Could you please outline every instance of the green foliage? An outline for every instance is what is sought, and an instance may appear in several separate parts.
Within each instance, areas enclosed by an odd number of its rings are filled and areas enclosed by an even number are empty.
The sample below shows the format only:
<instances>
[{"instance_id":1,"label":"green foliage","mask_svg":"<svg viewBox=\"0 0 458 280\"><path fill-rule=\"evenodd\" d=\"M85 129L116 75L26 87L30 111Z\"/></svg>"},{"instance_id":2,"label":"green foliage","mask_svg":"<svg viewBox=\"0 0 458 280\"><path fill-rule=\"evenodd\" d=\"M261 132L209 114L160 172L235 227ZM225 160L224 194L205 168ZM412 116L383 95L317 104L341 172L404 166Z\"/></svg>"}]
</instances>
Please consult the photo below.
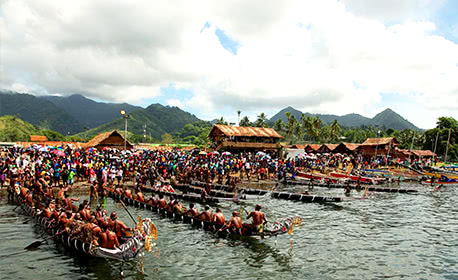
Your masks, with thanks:
<instances>
[{"instance_id":1,"label":"green foliage","mask_svg":"<svg viewBox=\"0 0 458 280\"><path fill-rule=\"evenodd\" d=\"M241 120L239 126L242 126L247 127L252 126L252 124L249 120L247 116L244 116Z\"/></svg>"},{"instance_id":2,"label":"green foliage","mask_svg":"<svg viewBox=\"0 0 458 280\"><path fill-rule=\"evenodd\" d=\"M0 109L1 115L15 115L23 120L32 124L40 128L45 128L57 131L63 134L67 134L67 132L74 133L84 130L82 126L76 119L71 116L64 110L58 107L48 100L27 94L23 94L0 92Z\"/></svg>"},{"instance_id":3,"label":"green foliage","mask_svg":"<svg viewBox=\"0 0 458 280\"><path fill-rule=\"evenodd\" d=\"M266 123L267 121L267 115L264 113L260 113L257 117L257 119L254 124L256 127L260 127L264 128L268 127Z\"/></svg>"},{"instance_id":4,"label":"green foliage","mask_svg":"<svg viewBox=\"0 0 458 280\"><path fill-rule=\"evenodd\" d=\"M216 124L224 125L228 125L227 121L224 120L224 117L222 117L216 121Z\"/></svg>"},{"instance_id":5,"label":"green foliage","mask_svg":"<svg viewBox=\"0 0 458 280\"><path fill-rule=\"evenodd\" d=\"M175 142L175 140L171 134L167 133L166 133L161 136L161 143L166 144L171 144Z\"/></svg>"},{"instance_id":6,"label":"green foliage","mask_svg":"<svg viewBox=\"0 0 458 280\"><path fill-rule=\"evenodd\" d=\"M43 135L46 136L49 141L64 141L66 140L64 136L61 134L57 132L53 131L49 129L42 129L41 131L40 129L39 135Z\"/></svg>"},{"instance_id":7,"label":"green foliage","mask_svg":"<svg viewBox=\"0 0 458 280\"><path fill-rule=\"evenodd\" d=\"M302 112L291 107L287 107L276 114L268 121L271 123L275 123L279 119L286 123L287 121L286 112L288 112L297 119L301 119L303 127L304 125L302 114L305 118L310 117L321 119L323 125L329 125L336 119L342 127L352 128L374 126L390 128L401 130L406 128L410 129L419 130L418 128L395 112L390 109L386 109L385 111L381 112L371 119L354 113L341 116L334 115L302 113Z\"/></svg>"},{"instance_id":8,"label":"green foliage","mask_svg":"<svg viewBox=\"0 0 458 280\"><path fill-rule=\"evenodd\" d=\"M146 124L146 135L151 137L148 139L160 139L164 133L175 134L181 131L186 124L198 122L200 121L198 118L176 107L163 106L159 104L153 104L145 109L137 110L131 113L127 119L128 127L128 131L134 134L144 136L144 127ZM124 131L125 119L121 118L121 114L119 114L119 118L114 121L78 134L78 136L85 138L96 135L100 133L113 130Z\"/></svg>"}]
</instances>

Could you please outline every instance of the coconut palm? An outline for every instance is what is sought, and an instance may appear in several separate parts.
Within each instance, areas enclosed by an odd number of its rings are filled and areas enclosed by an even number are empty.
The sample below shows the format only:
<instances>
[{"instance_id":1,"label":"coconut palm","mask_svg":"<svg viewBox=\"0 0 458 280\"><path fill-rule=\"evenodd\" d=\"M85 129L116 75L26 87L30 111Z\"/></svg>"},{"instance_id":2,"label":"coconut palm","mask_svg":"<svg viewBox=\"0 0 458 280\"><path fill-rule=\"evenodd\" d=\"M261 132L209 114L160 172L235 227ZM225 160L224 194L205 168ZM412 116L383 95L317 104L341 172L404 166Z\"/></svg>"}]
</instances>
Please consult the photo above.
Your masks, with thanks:
<instances>
[{"instance_id":1,"label":"coconut palm","mask_svg":"<svg viewBox=\"0 0 458 280\"><path fill-rule=\"evenodd\" d=\"M274 127L274 128L278 133L279 131L279 133L283 131L284 125L283 121L280 119L279 119L275 122Z\"/></svg>"},{"instance_id":2,"label":"coconut palm","mask_svg":"<svg viewBox=\"0 0 458 280\"><path fill-rule=\"evenodd\" d=\"M255 126L258 127L267 127L266 120L267 122L267 116L264 112L260 113L257 117L257 121L256 119Z\"/></svg>"},{"instance_id":3,"label":"coconut palm","mask_svg":"<svg viewBox=\"0 0 458 280\"><path fill-rule=\"evenodd\" d=\"M246 126L244 127L252 126L252 125L247 116L244 116L240 121L239 126Z\"/></svg>"}]
</instances>

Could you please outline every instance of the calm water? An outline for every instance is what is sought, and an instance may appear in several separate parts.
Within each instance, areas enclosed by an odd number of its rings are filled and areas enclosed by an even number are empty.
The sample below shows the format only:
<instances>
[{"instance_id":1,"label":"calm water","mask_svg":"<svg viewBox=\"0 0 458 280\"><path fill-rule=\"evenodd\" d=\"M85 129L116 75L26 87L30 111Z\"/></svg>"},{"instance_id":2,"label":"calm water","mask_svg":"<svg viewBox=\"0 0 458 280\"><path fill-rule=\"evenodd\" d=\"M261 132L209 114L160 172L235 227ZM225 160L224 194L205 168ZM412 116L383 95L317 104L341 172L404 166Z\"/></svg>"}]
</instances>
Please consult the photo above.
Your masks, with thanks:
<instances>
[{"instance_id":1,"label":"calm water","mask_svg":"<svg viewBox=\"0 0 458 280\"><path fill-rule=\"evenodd\" d=\"M303 218L303 226L294 229L294 234L261 240L251 239L242 240L220 239L211 234L184 224L173 223L148 211L130 208L131 214L152 217L159 231L158 245L160 252L159 259L150 254L133 262L125 263L96 259L84 259L71 255L52 241L41 246L38 250L22 253L25 246L38 239L44 233L31 222L23 224L28 218L19 210L13 211L14 206L7 204L4 194L0 201L0 279L206 279L375 279L382 278L405 279L458 279L458 210L457 187L449 187L439 192L415 194L377 194L371 200L357 200L336 204L310 204L268 199L250 201L244 205L250 210L256 203L262 203L270 221L297 215ZM108 198L107 209L117 211L124 221L129 222L127 214ZM226 216L241 206L226 203L221 205ZM145 271L144 277L140 272L142 265ZM328 190L335 193L339 190Z\"/></svg>"}]
</instances>

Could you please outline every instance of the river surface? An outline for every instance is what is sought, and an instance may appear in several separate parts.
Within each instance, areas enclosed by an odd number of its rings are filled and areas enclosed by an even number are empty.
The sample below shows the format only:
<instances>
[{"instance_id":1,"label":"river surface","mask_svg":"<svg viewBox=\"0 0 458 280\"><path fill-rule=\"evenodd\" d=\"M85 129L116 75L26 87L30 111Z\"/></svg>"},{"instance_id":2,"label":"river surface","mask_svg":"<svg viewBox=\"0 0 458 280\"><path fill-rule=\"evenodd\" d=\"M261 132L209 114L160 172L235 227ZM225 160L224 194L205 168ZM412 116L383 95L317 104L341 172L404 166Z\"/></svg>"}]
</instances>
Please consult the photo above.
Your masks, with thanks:
<instances>
[{"instance_id":1,"label":"river surface","mask_svg":"<svg viewBox=\"0 0 458 280\"><path fill-rule=\"evenodd\" d=\"M417 194L377 193L371 199L322 204L294 202L264 198L247 202L243 205L250 211L256 203L261 203L269 221L281 220L291 216L300 216L303 220L302 225L295 228L292 235L282 235L277 238L255 239L224 239L186 224L175 223L154 213L129 207L132 214L152 218L158 229L158 257L150 254L127 263L91 258L83 258L70 254L52 240L33 251L24 251L23 248L34 241L46 236L19 208L13 211L16 206L7 203L4 193L0 199L0 279L185 279L409 279L458 279L458 187L449 186L438 192L424 192ZM108 211L115 210L128 225L133 226L123 208L107 198L106 205ZM241 206L229 203L219 204L227 217ZM342 190L321 189L341 196ZM424 190L423 186L406 184L401 187L414 187ZM354 191L351 196L361 195Z\"/></svg>"}]
</instances>

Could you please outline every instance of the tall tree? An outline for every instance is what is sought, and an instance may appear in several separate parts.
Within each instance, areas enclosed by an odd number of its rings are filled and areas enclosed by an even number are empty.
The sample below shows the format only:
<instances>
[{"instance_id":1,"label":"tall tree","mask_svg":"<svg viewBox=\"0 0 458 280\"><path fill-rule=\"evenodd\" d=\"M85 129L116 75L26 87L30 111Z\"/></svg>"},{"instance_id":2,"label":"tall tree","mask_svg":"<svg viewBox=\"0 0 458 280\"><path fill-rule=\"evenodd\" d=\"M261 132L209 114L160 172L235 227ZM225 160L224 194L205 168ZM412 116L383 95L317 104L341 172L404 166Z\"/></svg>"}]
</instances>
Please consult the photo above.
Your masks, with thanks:
<instances>
[{"instance_id":1,"label":"tall tree","mask_svg":"<svg viewBox=\"0 0 458 280\"><path fill-rule=\"evenodd\" d=\"M239 124L239 126L243 126L247 127L252 126L251 122L250 122L248 117L246 116L244 116L241 120Z\"/></svg>"},{"instance_id":2,"label":"tall tree","mask_svg":"<svg viewBox=\"0 0 458 280\"><path fill-rule=\"evenodd\" d=\"M266 120L267 122L267 116L266 114L262 112L263 113L261 113L257 116L257 120L255 122L255 126L258 127L267 127Z\"/></svg>"},{"instance_id":3,"label":"tall tree","mask_svg":"<svg viewBox=\"0 0 458 280\"><path fill-rule=\"evenodd\" d=\"M278 119L275 123L274 125L274 129L278 132L280 133L282 132L284 127L284 123L283 123L282 119Z\"/></svg>"},{"instance_id":4,"label":"tall tree","mask_svg":"<svg viewBox=\"0 0 458 280\"><path fill-rule=\"evenodd\" d=\"M229 124L224 120L224 117L221 117L221 118L217 120L216 124L227 125Z\"/></svg>"},{"instance_id":5,"label":"tall tree","mask_svg":"<svg viewBox=\"0 0 458 280\"><path fill-rule=\"evenodd\" d=\"M241 112L239 109L237 112L238 117L238 121L237 125L240 125L240 116Z\"/></svg>"},{"instance_id":6,"label":"tall tree","mask_svg":"<svg viewBox=\"0 0 458 280\"><path fill-rule=\"evenodd\" d=\"M340 125L337 120L334 120L330 126L331 138L332 141L337 142L340 138L342 131L342 129Z\"/></svg>"},{"instance_id":7,"label":"tall tree","mask_svg":"<svg viewBox=\"0 0 458 280\"><path fill-rule=\"evenodd\" d=\"M294 127L296 122L294 115L290 115L292 114L290 112L286 112L285 114L287 117L287 126L286 124L287 135L291 143L292 139L292 136L294 131Z\"/></svg>"}]
</instances>

